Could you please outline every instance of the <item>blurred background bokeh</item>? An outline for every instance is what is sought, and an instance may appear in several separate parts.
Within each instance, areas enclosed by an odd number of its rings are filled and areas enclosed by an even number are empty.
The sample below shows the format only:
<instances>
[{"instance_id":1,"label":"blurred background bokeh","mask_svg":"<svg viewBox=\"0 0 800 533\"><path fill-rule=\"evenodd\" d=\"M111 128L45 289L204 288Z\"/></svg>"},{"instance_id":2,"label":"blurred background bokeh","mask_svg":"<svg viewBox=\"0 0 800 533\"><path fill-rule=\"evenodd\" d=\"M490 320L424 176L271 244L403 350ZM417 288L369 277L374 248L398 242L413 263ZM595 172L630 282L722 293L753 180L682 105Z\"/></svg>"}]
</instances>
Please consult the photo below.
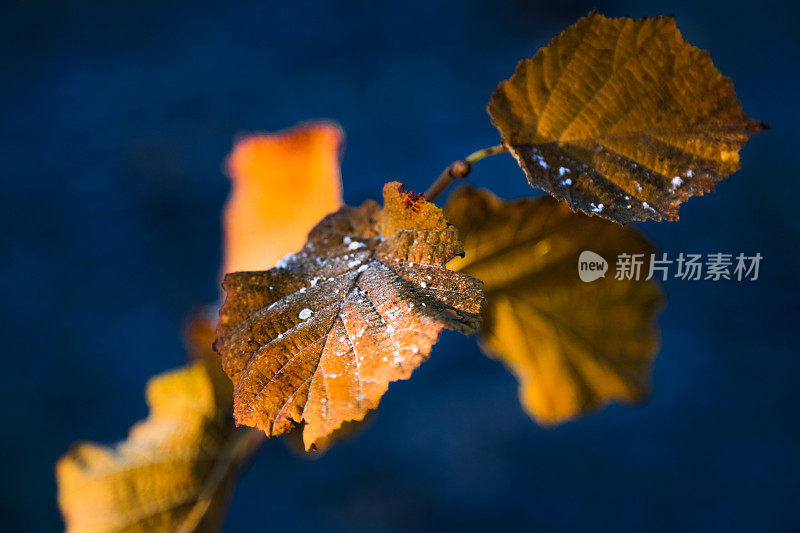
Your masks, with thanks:
<instances>
[{"instance_id":1,"label":"blurred background bokeh","mask_svg":"<svg viewBox=\"0 0 800 533\"><path fill-rule=\"evenodd\" d=\"M217 3L140 1L136 3L23 1L0 6L0 152L4 166L0 274L4 348L0 388L0 522L4 531L54 531L62 527L55 500L54 462L77 438L112 443L124 438L130 425L146 415L142 389L149 376L183 363L180 329L189 310L216 299L220 243L219 214L229 188L221 164L238 133L282 129L304 120L327 117L342 123L348 138L343 162L344 198L350 205L378 195L385 180L398 179L414 190L424 190L444 166L478 148L499 142L484 108L497 82L511 75L516 64L593 7L611 16L674 13L687 41L709 51L718 68L733 79L746 113L773 126L742 150L743 169L709 196L686 203L679 223L641 225L664 252L760 252L764 258L758 282L667 282L667 307L661 318L663 345L655 363L652 398L643 407L614 407L553 429L540 429L521 411L515 379L500 364L483 356L472 341L448 332L410 381L393 384L369 428L312 462L298 457L278 441L270 442L239 483L227 522L227 531L542 529L775 531L800 528L799 308L800 224L796 211L800 154L797 95L800 52L796 3L761 1L571 1L253 2ZM532 193L512 158L503 156L480 163L469 180L509 198Z\"/></svg>"}]
</instances>

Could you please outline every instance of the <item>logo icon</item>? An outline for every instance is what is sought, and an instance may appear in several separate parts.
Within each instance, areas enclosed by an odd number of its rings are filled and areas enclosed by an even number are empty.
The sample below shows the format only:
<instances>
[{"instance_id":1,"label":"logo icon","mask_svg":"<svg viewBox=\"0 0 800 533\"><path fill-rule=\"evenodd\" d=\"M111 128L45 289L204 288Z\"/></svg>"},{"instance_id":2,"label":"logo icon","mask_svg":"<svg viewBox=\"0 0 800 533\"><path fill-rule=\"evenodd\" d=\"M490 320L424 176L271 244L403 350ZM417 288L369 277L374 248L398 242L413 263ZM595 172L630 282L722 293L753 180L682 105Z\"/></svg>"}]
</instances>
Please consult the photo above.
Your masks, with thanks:
<instances>
[{"instance_id":1,"label":"logo icon","mask_svg":"<svg viewBox=\"0 0 800 533\"><path fill-rule=\"evenodd\" d=\"M608 269L608 263L604 258L595 252L586 250L581 253L578 260L578 272L580 279L584 282L591 282L604 277Z\"/></svg>"}]
</instances>

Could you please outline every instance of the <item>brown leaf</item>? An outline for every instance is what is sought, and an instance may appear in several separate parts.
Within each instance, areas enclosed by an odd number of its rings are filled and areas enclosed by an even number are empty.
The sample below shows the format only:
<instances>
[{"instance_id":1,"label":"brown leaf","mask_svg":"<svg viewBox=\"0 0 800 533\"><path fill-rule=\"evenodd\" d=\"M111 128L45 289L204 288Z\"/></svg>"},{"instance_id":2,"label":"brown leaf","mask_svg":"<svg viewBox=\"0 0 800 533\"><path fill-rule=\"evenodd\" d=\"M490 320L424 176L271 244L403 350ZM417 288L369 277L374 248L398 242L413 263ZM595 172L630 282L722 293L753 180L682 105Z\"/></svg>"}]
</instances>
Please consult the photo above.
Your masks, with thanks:
<instances>
[{"instance_id":1,"label":"brown leaf","mask_svg":"<svg viewBox=\"0 0 800 533\"><path fill-rule=\"evenodd\" d=\"M471 334L479 325L482 296L479 280L445 269L446 262L463 251L455 229L447 223L440 209L420 195L405 191L399 183L391 182L384 187L384 208L369 200L358 208L345 207L323 219L311 232L303 250L285 258L271 271L228 274L223 284L228 296L221 311L215 345L234 384L234 414L238 424L259 427L269 436L284 433L300 422L304 423L304 441L307 449L349 420L359 420L378 403L391 381L405 379L426 358L443 327Z\"/></svg>"},{"instance_id":2,"label":"brown leaf","mask_svg":"<svg viewBox=\"0 0 800 533\"><path fill-rule=\"evenodd\" d=\"M219 527L235 473L231 454L241 444L244 431L235 431L230 416L230 385L226 376L199 363L152 378L147 387L147 402L150 408L149 418L132 428L127 440L112 448L89 443L79 443L57 463L58 499L69 532L78 533L123 531L132 532L216 531Z\"/></svg>"},{"instance_id":3,"label":"brown leaf","mask_svg":"<svg viewBox=\"0 0 800 533\"><path fill-rule=\"evenodd\" d=\"M466 251L464 258L455 258L448 266L483 280L487 302L483 315L483 349L501 360L519 378L521 402L530 415L543 424L558 423L613 400L638 401L647 395L652 359L658 345L655 317L661 306L661 291L655 281L615 280L613 274L586 284L578 277L578 257L583 250L592 250L610 261L612 272L618 253L645 254L648 259L652 248L638 231L573 212L564 204L549 197L511 202L498 199L491 192L462 187L451 198L446 208L447 217L458 229ZM642 279L647 275L648 261L643 268Z\"/></svg>"},{"instance_id":4,"label":"brown leaf","mask_svg":"<svg viewBox=\"0 0 800 533\"><path fill-rule=\"evenodd\" d=\"M765 125L744 115L730 79L721 75L706 52L685 43L672 17L640 18L608 18L593 12L556 37L532 58L521 61L511 79L500 83L487 108L506 145L523 168L531 185L542 189L576 209L622 223L650 218L678 220L678 206L690 197L713 190L715 184L740 168L738 150L747 142L748 136L766 129Z\"/></svg>"}]
</instances>

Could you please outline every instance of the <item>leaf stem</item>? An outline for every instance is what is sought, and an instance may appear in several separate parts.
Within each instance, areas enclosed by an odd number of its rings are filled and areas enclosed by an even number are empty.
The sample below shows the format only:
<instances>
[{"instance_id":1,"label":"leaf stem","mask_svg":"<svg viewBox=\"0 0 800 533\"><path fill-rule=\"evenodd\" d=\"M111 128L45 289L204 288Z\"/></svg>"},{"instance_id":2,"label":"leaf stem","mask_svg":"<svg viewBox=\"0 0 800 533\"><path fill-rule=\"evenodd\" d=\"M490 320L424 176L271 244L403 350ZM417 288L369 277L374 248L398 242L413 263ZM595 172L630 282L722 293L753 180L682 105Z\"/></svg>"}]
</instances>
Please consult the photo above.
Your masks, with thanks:
<instances>
[{"instance_id":1,"label":"leaf stem","mask_svg":"<svg viewBox=\"0 0 800 533\"><path fill-rule=\"evenodd\" d=\"M473 164L478 161L487 157L509 151L505 145L501 144L473 152L465 158L454 162L444 170L441 174L425 193L426 198L432 202L452 183L457 180L466 178L470 174Z\"/></svg>"},{"instance_id":2,"label":"leaf stem","mask_svg":"<svg viewBox=\"0 0 800 533\"><path fill-rule=\"evenodd\" d=\"M235 431L201 489L195 504L184 519L178 530L181 533L195 531L203 519L207 514L215 493L228 478L228 483L232 483L264 443L266 439L264 432L256 429L239 429Z\"/></svg>"}]
</instances>

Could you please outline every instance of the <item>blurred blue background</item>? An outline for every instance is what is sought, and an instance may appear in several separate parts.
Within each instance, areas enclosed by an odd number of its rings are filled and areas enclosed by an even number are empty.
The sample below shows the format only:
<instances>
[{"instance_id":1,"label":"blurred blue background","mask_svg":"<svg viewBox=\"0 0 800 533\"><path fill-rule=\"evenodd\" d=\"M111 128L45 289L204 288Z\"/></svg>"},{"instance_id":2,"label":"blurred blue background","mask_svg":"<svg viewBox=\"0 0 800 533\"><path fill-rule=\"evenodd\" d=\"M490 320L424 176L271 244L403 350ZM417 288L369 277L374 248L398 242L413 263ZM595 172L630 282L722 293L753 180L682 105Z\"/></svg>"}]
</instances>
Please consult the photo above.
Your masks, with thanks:
<instances>
[{"instance_id":1,"label":"blurred blue background","mask_svg":"<svg viewBox=\"0 0 800 533\"><path fill-rule=\"evenodd\" d=\"M449 162L499 140L484 109L492 90L524 58L592 8L613 16L674 13L686 40L710 52L720 71L732 77L747 113L773 126L742 150L743 169L708 197L687 202L678 223L641 225L665 252L760 252L764 257L758 282L669 282L652 398L644 407L614 407L553 429L539 429L518 406L516 380L499 364L483 356L472 341L448 333L410 381L393 384L370 428L314 461L298 458L279 441L270 442L239 484L227 523L227 531L310 530L518 529L772 531L800 528L798 281L800 226L797 215L799 140L797 93L800 53L796 3L722 1L494 2L254 2L218 3L139 0L135 2L4 2L0 10L3 194L0 275L4 348L0 387L0 521L5 531L53 531L62 527L55 501L54 462L77 438L115 443L146 413L142 389L149 376L180 365L185 357L178 332L189 309L215 300L220 250L219 212L229 188L220 166L238 132L279 130L310 118L331 118L341 123L348 134L343 166L345 200L352 204L377 196L384 181L398 179L422 191ZM509 156L482 161L469 180L509 198L531 194L522 174Z\"/></svg>"}]
</instances>

